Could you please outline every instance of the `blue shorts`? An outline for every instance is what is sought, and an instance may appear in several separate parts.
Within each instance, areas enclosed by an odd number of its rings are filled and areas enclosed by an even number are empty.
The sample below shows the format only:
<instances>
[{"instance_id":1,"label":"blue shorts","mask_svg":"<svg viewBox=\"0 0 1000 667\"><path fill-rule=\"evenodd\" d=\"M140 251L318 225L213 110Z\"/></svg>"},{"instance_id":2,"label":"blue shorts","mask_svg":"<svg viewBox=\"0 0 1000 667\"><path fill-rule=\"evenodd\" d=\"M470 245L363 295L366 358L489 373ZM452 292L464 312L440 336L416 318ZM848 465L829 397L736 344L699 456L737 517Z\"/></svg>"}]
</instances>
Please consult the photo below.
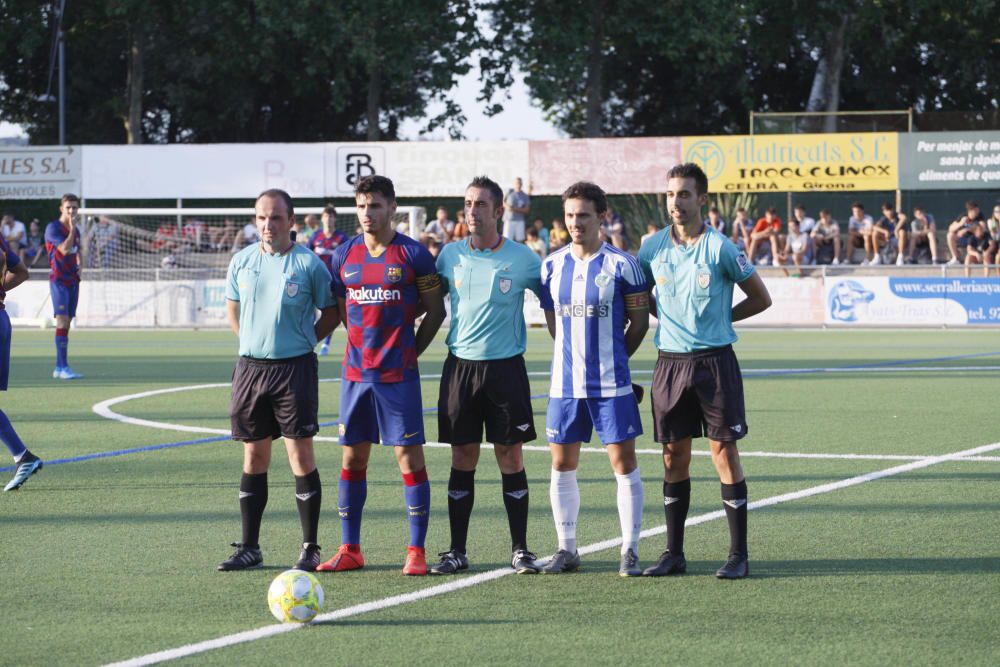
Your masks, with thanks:
<instances>
[{"instance_id":1,"label":"blue shorts","mask_svg":"<svg viewBox=\"0 0 1000 667\"><path fill-rule=\"evenodd\" d=\"M50 281L50 291L53 308L54 316L67 316L73 319L76 315L79 292L79 283L72 285L66 285L56 281Z\"/></svg>"},{"instance_id":2,"label":"blue shorts","mask_svg":"<svg viewBox=\"0 0 1000 667\"><path fill-rule=\"evenodd\" d=\"M602 398L550 398L547 411L546 432L549 442L555 444L573 444L579 442L590 442L592 430L596 430L602 444L618 443L635 438L642 434L642 425L637 402L634 394L630 390L627 395Z\"/></svg>"},{"instance_id":3,"label":"blue shorts","mask_svg":"<svg viewBox=\"0 0 1000 667\"><path fill-rule=\"evenodd\" d=\"M10 356L12 327L6 310L0 310L0 391L6 391L8 387L8 383L10 364Z\"/></svg>"},{"instance_id":4,"label":"blue shorts","mask_svg":"<svg viewBox=\"0 0 1000 667\"><path fill-rule=\"evenodd\" d=\"M343 380L341 384L339 440L342 445L352 445L364 442L377 442L389 446L423 445L425 441L420 380L412 380L395 383L360 382Z\"/></svg>"}]
</instances>

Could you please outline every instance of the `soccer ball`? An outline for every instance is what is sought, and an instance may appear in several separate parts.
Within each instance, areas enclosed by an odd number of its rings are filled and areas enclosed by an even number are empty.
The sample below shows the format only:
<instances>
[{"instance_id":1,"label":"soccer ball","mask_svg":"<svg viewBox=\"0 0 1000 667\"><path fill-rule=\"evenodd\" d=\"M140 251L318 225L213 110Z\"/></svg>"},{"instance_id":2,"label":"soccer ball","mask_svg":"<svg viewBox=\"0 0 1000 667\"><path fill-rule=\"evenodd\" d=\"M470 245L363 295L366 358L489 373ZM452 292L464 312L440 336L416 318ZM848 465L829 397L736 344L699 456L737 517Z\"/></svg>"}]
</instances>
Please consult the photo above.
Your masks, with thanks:
<instances>
[{"instance_id":1,"label":"soccer ball","mask_svg":"<svg viewBox=\"0 0 1000 667\"><path fill-rule=\"evenodd\" d=\"M315 576L302 570L292 569L279 574L272 582L268 591L268 604L271 612L278 621L285 622L294 622L303 623L311 621L324 607L324 591Z\"/></svg>"}]
</instances>

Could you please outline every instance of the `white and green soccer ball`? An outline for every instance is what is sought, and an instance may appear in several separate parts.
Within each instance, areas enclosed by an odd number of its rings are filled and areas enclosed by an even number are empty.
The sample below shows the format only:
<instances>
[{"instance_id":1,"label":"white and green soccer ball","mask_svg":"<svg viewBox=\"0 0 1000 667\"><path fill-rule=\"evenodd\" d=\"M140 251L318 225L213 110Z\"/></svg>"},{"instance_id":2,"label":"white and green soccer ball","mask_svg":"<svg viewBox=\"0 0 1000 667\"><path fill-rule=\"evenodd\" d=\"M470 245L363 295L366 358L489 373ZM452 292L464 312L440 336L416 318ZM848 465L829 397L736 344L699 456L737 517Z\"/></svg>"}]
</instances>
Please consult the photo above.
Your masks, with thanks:
<instances>
[{"instance_id":1,"label":"white and green soccer ball","mask_svg":"<svg viewBox=\"0 0 1000 667\"><path fill-rule=\"evenodd\" d=\"M280 574L272 582L268 591L268 604L271 612L277 620L282 622L303 623L313 620L322 609L325 601L324 591L318 580L311 573L295 569L291 569Z\"/></svg>"}]
</instances>

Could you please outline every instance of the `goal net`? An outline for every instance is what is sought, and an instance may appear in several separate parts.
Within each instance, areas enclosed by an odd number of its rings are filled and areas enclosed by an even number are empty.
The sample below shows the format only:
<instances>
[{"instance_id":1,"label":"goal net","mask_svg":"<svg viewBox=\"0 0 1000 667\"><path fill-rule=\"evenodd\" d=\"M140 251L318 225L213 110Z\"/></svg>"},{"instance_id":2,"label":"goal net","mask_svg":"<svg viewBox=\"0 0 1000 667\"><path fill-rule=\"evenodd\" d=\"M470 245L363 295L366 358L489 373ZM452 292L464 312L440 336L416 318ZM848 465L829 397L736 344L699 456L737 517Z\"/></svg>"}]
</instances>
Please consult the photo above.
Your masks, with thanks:
<instances>
[{"instance_id":1,"label":"goal net","mask_svg":"<svg viewBox=\"0 0 1000 667\"><path fill-rule=\"evenodd\" d=\"M151 279L161 272L182 270L186 277L193 271L202 277L225 276L231 255L258 240L253 208L99 208L85 207L80 209L81 233L80 263L85 280L121 280ZM393 222L399 232L418 238L424 228L427 213L423 207L398 207ZM295 210L298 223L297 241L305 246L314 233L321 229L322 207L302 207ZM349 238L360 232L356 216L353 208L338 210L334 226Z\"/></svg>"},{"instance_id":2,"label":"goal net","mask_svg":"<svg viewBox=\"0 0 1000 667\"><path fill-rule=\"evenodd\" d=\"M257 240L253 208L101 208L85 207L80 209L80 261L82 278L75 327L226 327L225 276L232 255ZM11 321L17 325L51 325L52 309L47 280L29 280L7 296L6 305ZM427 220L424 207L399 207L392 221L398 231L419 239ZM322 207L297 207L298 241L304 244L321 225ZM334 226L349 238L360 232L353 206L337 213ZM36 268L33 273L45 275L48 269Z\"/></svg>"}]
</instances>

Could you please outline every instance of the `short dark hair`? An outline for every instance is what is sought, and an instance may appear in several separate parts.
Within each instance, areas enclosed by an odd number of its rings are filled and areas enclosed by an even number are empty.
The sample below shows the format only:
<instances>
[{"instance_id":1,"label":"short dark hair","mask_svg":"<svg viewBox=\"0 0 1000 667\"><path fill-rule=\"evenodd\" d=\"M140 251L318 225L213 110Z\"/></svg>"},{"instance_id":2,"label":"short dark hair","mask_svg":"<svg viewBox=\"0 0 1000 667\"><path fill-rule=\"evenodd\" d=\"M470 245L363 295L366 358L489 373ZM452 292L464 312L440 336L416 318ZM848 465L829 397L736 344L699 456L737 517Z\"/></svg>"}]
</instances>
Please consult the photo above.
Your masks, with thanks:
<instances>
[{"instance_id":1,"label":"short dark hair","mask_svg":"<svg viewBox=\"0 0 1000 667\"><path fill-rule=\"evenodd\" d=\"M859 208L862 210L866 209L865 208L864 206L861 202L857 201L856 201L851 204L852 209L853 208Z\"/></svg>"},{"instance_id":2,"label":"short dark hair","mask_svg":"<svg viewBox=\"0 0 1000 667\"><path fill-rule=\"evenodd\" d=\"M332 204L327 204L323 209L322 213L326 214L331 217L336 217L337 213L335 206Z\"/></svg>"},{"instance_id":3,"label":"short dark hair","mask_svg":"<svg viewBox=\"0 0 1000 667\"><path fill-rule=\"evenodd\" d=\"M819 214L820 216L827 215L831 215L831 211L829 209L823 208L824 209L820 209Z\"/></svg>"},{"instance_id":4,"label":"short dark hair","mask_svg":"<svg viewBox=\"0 0 1000 667\"><path fill-rule=\"evenodd\" d=\"M294 215L292 200L289 194L284 190L276 188L271 188L260 193L257 198L257 201L264 197L268 197L281 199L284 202L289 219Z\"/></svg>"},{"instance_id":5,"label":"short dark hair","mask_svg":"<svg viewBox=\"0 0 1000 667\"><path fill-rule=\"evenodd\" d=\"M887 201L882 204L882 209L885 210L895 210L895 205L891 202Z\"/></svg>"},{"instance_id":6,"label":"short dark hair","mask_svg":"<svg viewBox=\"0 0 1000 667\"><path fill-rule=\"evenodd\" d=\"M696 187L696 194L700 195L708 193L708 180L706 175L700 166L691 162L676 165L669 170L667 174L667 179L676 178L690 178L694 179Z\"/></svg>"},{"instance_id":7,"label":"short dark hair","mask_svg":"<svg viewBox=\"0 0 1000 667\"><path fill-rule=\"evenodd\" d=\"M62 196L60 202L60 206L67 202L75 202L79 204L81 200L77 195L71 193L67 193Z\"/></svg>"},{"instance_id":8,"label":"short dark hair","mask_svg":"<svg viewBox=\"0 0 1000 667\"><path fill-rule=\"evenodd\" d=\"M607 198L605 193L598 185L584 181L579 181L570 186L562 195L562 201L565 202L570 199L584 199L593 203L595 208L595 212L599 215L607 211Z\"/></svg>"},{"instance_id":9,"label":"short dark hair","mask_svg":"<svg viewBox=\"0 0 1000 667\"><path fill-rule=\"evenodd\" d=\"M965 203L965 205L966 209L975 208L980 208L977 202L970 200Z\"/></svg>"},{"instance_id":10,"label":"short dark hair","mask_svg":"<svg viewBox=\"0 0 1000 667\"><path fill-rule=\"evenodd\" d=\"M793 210L801 210L805 211L806 210L806 206L802 202L798 202L793 206Z\"/></svg>"},{"instance_id":11,"label":"short dark hair","mask_svg":"<svg viewBox=\"0 0 1000 667\"><path fill-rule=\"evenodd\" d=\"M738 207L735 211L737 213L742 213L746 214L747 213L747 209L746 208L741 206L742 207Z\"/></svg>"},{"instance_id":12,"label":"short dark hair","mask_svg":"<svg viewBox=\"0 0 1000 667\"><path fill-rule=\"evenodd\" d=\"M713 213L720 214L720 211L718 207L713 205L708 210L709 213Z\"/></svg>"},{"instance_id":13,"label":"short dark hair","mask_svg":"<svg viewBox=\"0 0 1000 667\"><path fill-rule=\"evenodd\" d=\"M504 198L504 194L502 188L494 181L488 177L483 175L474 177L465 189L467 190L472 187L488 190L494 202L495 207L503 204Z\"/></svg>"},{"instance_id":14,"label":"short dark hair","mask_svg":"<svg viewBox=\"0 0 1000 667\"><path fill-rule=\"evenodd\" d=\"M388 178L384 176L375 174L366 176L359 180L355 187L355 195L364 194L372 194L377 193L383 195L388 201L395 201L396 197L393 182Z\"/></svg>"},{"instance_id":15,"label":"short dark hair","mask_svg":"<svg viewBox=\"0 0 1000 667\"><path fill-rule=\"evenodd\" d=\"M777 211L776 207L773 206L769 207L765 210L765 213L769 213L773 215L777 215Z\"/></svg>"},{"instance_id":16,"label":"short dark hair","mask_svg":"<svg viewBox=\"0 0 1000 667\"><path fill-rule=\"evenodd\" d=\"M914 211L921 211L921 212L925 211L924 205L920 204L916 204L912 207Z\"/></svg>"}]
</instances>

